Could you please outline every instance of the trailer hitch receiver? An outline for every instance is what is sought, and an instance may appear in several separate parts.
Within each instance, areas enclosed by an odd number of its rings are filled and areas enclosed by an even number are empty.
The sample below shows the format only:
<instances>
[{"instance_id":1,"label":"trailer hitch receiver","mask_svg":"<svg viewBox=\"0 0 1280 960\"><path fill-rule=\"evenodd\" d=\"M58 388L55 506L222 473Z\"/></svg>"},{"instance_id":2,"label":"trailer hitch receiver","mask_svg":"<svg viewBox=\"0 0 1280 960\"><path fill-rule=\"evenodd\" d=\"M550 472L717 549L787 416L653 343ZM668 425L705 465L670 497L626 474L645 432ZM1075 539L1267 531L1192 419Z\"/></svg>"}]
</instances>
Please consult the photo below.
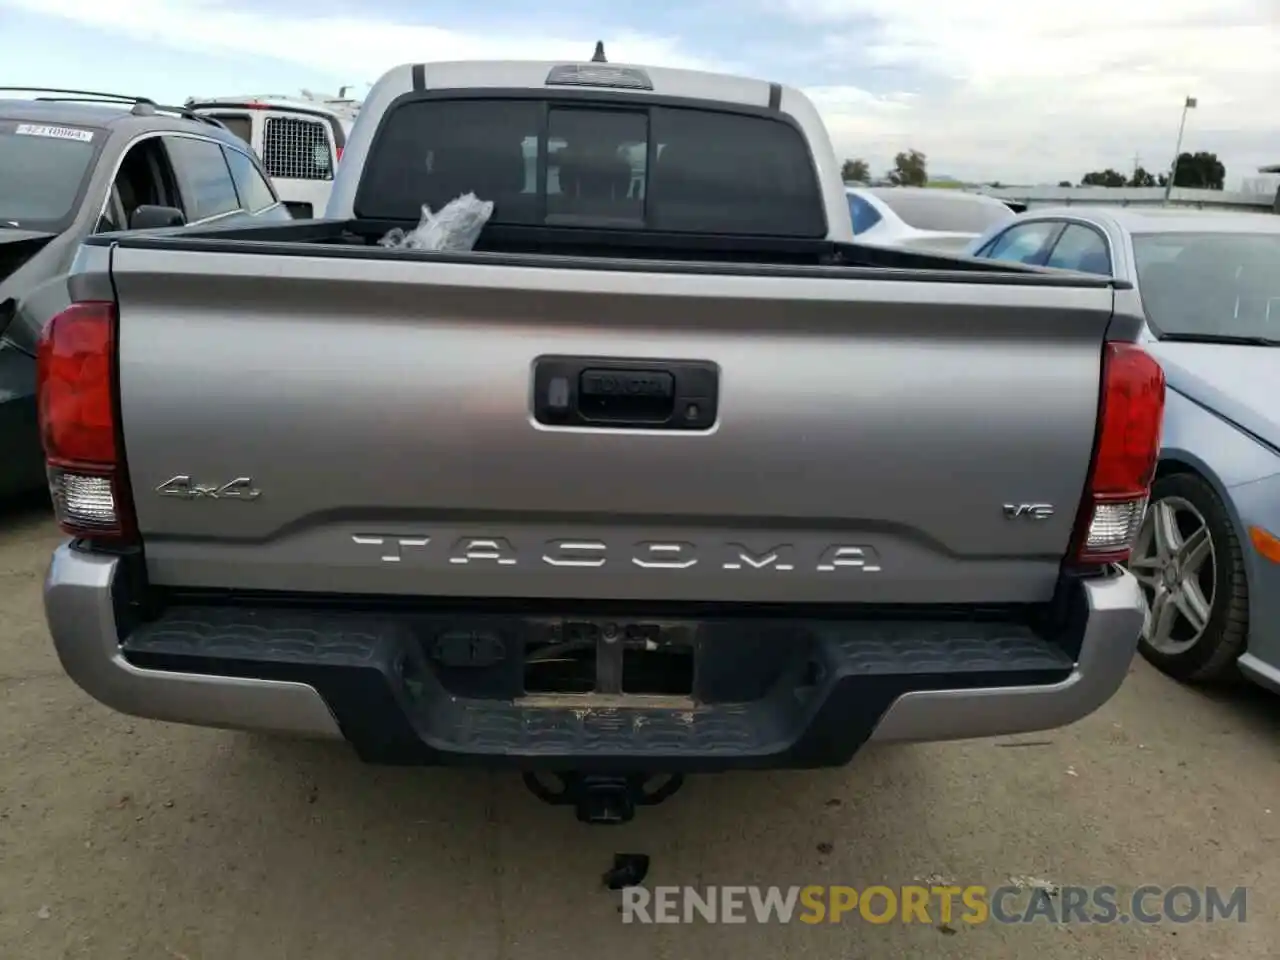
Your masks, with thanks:
<instances>
[{"instance_id":1,"label":"trailer hitch receiver","mask_svg":"<svg viewBox=\"0 0 1280 960\"><path fill-rule=\"evenodd\" d=\"M560 772L547 775L559 781L558 789L547 785L538 773L524 773L525 786L538 798L551 805L571 805L575 807L578 821L594 825L614 825L628 822L634 818L636 807L657 805L672 796L683 784L683 775L631 774L627 775Z\"/></svg>"}]
</instances>

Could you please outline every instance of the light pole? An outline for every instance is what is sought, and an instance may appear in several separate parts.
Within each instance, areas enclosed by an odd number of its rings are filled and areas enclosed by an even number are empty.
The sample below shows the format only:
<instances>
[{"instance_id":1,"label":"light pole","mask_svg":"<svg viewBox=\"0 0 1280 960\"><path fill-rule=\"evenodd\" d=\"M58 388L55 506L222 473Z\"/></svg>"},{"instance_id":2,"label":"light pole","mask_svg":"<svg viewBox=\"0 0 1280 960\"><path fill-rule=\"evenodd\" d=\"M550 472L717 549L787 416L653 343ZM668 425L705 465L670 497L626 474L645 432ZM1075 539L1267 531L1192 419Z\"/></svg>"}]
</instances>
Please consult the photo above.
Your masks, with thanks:
<instances>
[{"instance_id":1,"label":"light pole","mask_svg":"<svg viewBox=\"0 0 1280 960\"><path fill-rule=\"evenodd\" d=\"M1176 173L1187 116L1189 109L1197 108L1197 97L1186 96L1184 103L1184 107L1182 112L1174 155L1165 189L1164 204L1168 204L1176 175Z\"/></svg>"}]
</instances>

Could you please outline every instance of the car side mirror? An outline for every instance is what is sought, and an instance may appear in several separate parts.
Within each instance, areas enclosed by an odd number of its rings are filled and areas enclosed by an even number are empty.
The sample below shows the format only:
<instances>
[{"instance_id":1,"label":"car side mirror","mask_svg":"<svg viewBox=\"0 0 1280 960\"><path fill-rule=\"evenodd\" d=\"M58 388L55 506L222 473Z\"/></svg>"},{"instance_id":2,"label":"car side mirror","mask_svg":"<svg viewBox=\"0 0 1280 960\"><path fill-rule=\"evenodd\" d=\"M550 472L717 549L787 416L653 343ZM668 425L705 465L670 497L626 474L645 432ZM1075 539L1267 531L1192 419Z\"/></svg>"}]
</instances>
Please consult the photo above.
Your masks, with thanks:
<instances>
[{"instance_id":1,"label":"car side mirror","mask_svg":"<svg viewBox=\"0 0 1280 960\"><path fill-rule=\"evenodd\" d=\"M154 205L141 205L134 210L129 221L129 229L135 230L177 227L185 225L185 217L181 210L173 207Z\"/></svg>"}]
</instances>

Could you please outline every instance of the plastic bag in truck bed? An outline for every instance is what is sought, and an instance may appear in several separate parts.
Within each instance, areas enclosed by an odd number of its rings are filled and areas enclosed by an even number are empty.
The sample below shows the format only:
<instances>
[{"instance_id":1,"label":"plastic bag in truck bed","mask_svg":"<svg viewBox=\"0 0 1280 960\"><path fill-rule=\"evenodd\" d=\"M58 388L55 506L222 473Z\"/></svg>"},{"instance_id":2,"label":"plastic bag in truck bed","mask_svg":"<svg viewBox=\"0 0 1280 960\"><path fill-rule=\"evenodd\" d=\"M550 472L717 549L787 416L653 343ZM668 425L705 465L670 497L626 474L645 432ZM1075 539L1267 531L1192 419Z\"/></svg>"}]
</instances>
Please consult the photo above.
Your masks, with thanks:
<instances>
[{"instance_id":1,"label":"plastic bag in truck bed","mask_svg":"<svg viewBox=\"0 0 1280 960\"><path fill-rule=\"evenodd\" d=\"M378 241L379 245L389 248L465 252L473 248L493 211L493 202L479 200L472 192L455 198L434 214L428 205L423 205L420 224L408 233L398 228L390 231Z\"/></svg>"}]
</instances>

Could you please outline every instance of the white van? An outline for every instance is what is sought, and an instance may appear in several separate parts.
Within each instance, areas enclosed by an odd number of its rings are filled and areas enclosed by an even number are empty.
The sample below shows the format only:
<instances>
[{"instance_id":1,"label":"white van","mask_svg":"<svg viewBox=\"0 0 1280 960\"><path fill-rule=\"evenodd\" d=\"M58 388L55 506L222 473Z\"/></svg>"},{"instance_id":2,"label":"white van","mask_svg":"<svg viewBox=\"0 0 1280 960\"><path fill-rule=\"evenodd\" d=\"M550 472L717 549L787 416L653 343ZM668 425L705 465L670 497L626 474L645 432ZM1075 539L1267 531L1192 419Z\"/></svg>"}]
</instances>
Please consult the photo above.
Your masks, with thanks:
<instances>
[{"instance_id":1,"label":"white van","mask_svg":"<svg viewBox=\"0 0 1280 960\"><path fill-rule=\"evenodd\" d=\"M185 105L196 112L217 119L252 147L259 156L281 199L296 220L324 216L337 164L341 157L348 127L338 113L319 103L273 95L189 99Z\"/></svg>"}]
</instances>

